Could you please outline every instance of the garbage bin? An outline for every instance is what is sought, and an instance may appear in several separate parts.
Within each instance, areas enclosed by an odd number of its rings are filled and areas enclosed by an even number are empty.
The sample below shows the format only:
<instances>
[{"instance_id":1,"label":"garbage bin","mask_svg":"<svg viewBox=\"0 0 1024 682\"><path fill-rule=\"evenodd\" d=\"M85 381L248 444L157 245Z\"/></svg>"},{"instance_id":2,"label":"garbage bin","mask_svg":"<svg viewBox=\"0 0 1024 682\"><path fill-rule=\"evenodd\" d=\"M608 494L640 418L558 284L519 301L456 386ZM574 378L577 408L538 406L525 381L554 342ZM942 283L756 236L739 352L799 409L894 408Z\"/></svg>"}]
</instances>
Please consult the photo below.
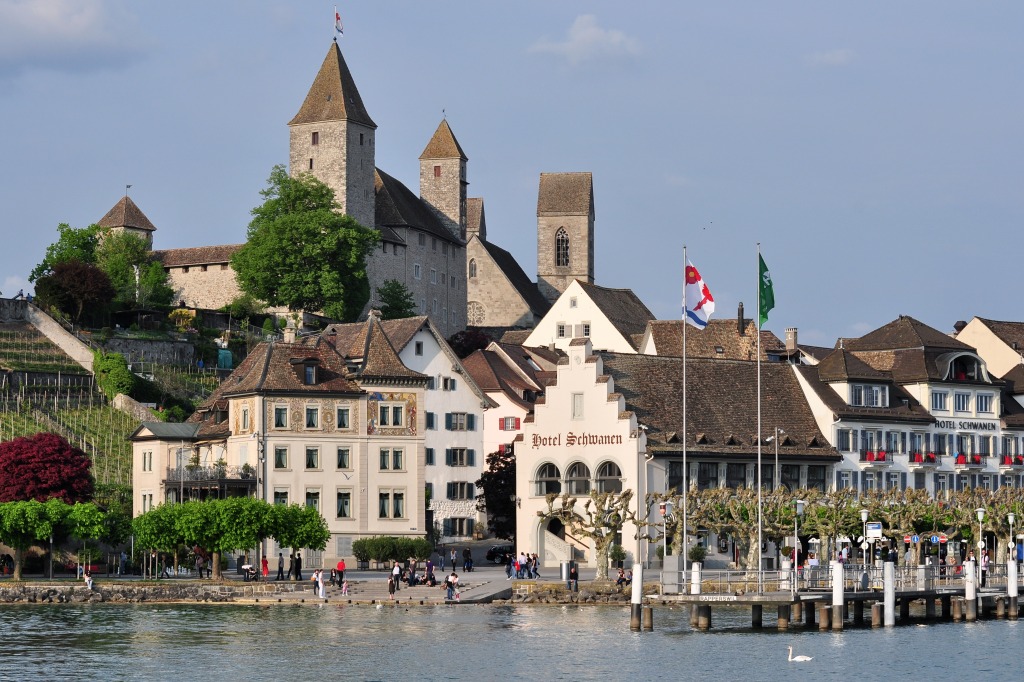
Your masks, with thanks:
<instances>
[{"instance_id":1,"label":"garbage bin","mask_svg":"<svg viewBox=\"0 0 1024 682\"><path fill-rule=\"evenodd\" d=\"M569 580L569 574L572 563L571 561L561 561L560 564L560 579L564 582Z\"/></svg>"}]
</instances>

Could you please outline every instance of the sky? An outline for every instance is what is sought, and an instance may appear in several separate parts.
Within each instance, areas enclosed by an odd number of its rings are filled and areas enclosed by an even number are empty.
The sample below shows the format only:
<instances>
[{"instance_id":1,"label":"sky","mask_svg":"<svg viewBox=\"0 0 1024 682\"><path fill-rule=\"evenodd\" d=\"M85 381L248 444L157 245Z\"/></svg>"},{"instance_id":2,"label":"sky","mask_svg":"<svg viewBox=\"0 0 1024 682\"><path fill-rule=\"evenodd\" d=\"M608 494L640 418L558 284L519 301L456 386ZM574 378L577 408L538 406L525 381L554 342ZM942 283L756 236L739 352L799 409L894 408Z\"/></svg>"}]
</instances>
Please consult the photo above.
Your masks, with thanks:
<instances>
[{"instance_id":1,"label":"sky","mask_svg":"<svg viewBox=\"0 0 1024 682\"><path fill-rule=\"evenodd\" d=\"M1024 321L1016 256L1024 223L1024 89L1022 85L1024 3L921 1L890 3L754 2L621 2L561 0L399 2L365 0L338 4L345 29L338 41L370 116L377 122L377 166L418 192L418 157L444 116L468 157L469 196L484 198L489 240L512 252L529 276L536 277L536 204L541 172L592 172L596 212L596 284L632 289L660 320L680 317L684 246L716 299L715 317L734 317L741 301L749 318L756 311L758 244L774 280L776 305L765 326L783 338L786 327L798 327L800 343L832 346L838 337L859 336L905 313L945 332L971 316ZM156 226L155 249L240 243L273 165L288 163L288 122L298 110L334 38L334 2L283 1L139 3L128 0L0 0L0 156L6 169L0 187L0 292L31 291L27 277L63 223L82 228L97 221L130 189L131 197Z\"/></svg>"}]
</instances>

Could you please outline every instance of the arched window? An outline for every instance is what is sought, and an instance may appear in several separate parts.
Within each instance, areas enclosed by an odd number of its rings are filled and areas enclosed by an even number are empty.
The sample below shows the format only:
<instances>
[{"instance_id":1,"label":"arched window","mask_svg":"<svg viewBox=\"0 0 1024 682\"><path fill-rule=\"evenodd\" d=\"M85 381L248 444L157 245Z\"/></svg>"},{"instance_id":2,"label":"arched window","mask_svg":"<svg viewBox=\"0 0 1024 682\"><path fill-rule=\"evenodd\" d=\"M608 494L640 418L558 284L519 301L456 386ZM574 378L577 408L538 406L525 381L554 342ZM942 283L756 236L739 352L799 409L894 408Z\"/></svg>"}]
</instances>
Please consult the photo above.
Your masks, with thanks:
<instances>
[{"instance_id":1,"label":"arched window","mask_svg":"<svg viewBox=\"0 0 1024 682\"><path fill-rule=\"evenodd\" d=\"M550 462L541 466L538 471L536 481L538 495L558 494L561 493L561 476L559 468Z\"/></svg>"},{"instance_id":2,"label":"arched window","mask_svg":"<svg viewBox=\"0 0 1024 682\"><path fill-rule=\"evenodd\" d=\"M477 275L477 267L475 259L471 259L469 263L469 278L475 278Z\"/></svg>"},{"instance_id":3,"label":"arched window","mask_svg":"<svg viewBox=\"0 0 1024 682\"><path fill-rule=\"evenodd\" d=\"M569 266L569 236L564 228L559 228L555 236L556 266Z\"/></svg>"},{"instance_id":4,"label":"arched window","mask_svg":"<svg viewBox=\"0 0 1024 682\"><path fill-rule=\"evenodd\" d=\"M590 490L590 471L586 464L578 462L571 465L567 474L567 484L569 493L575 495L580 495L589 494Z\"/></svg>"},{"instance_id":5,"label":"arched window","mask_svg":"<svg viewBox=\"0 0 1024 682\"><path fill-rule=\"evenodd\" d=\"M613 462L605 462L599 467L597 477L597 491L601 493L622 493L622 476L620 468Z\"/></svg>"}]
</instances>

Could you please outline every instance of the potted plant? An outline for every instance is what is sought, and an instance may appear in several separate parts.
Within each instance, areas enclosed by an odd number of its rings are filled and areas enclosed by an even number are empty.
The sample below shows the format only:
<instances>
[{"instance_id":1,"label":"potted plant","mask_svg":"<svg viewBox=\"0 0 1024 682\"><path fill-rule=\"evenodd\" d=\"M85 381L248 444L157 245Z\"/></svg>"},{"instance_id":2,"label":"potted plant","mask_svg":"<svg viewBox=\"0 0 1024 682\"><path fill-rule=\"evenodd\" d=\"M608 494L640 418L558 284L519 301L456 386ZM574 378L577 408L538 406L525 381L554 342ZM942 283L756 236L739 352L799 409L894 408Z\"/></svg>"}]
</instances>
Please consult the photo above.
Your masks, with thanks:
<instances>
[{"instance_id":1,"label":"potted plant","mask_svg":"<svg viewBox=\"0 0 1024 682\"><path fill-rule=\"evenodd\" d=\"M255 472L255 467L249 463L245 463L241 468L240 474L242 479L250 479L254 476Z\"/></svg>"},{"instance_id":2,"label":"potted plant","mask_svg":"<svg viewBox=\"0 0 1024 682\"><path fill-rule=\"evenodd\" d=\"M225 459L221 458L216 461L214 467L214 477L219 479L226 478L226 473L227 463Z\"/></svg>"},{"instance_id":3,"label":"potted plant","mask_svg":"<svg viewBox=\"0 0 1024 682\"><path fill-rule=\"evenodd\" d=\"M784 546L780 548L780 552L782 555L781 566L781 570L786 571L790 570L792 566L793 547L789 546Z\"/></svg>"},{"instance_id":4,"label":"potted plant","mask_svg":"<svg viewBox=\"0 0 1024 682\"><path fill-rule=\"evenodd\" d=\"M626 557L626 552L622 546L616 544L611 547L609 551L609 556L615 568L622 568Z\"/></svg>"},{"instance_id":5,"label":"potted plant","mask_svg":"<svg viewBox=\"0 0 1024 682\"><path fill-rule=\"evenodd\" d=\"M691 546L687 554L688 559L693 563L701 564L707 556L707 550L702 544L696 544Z\"/></svg>"}]
</instances>

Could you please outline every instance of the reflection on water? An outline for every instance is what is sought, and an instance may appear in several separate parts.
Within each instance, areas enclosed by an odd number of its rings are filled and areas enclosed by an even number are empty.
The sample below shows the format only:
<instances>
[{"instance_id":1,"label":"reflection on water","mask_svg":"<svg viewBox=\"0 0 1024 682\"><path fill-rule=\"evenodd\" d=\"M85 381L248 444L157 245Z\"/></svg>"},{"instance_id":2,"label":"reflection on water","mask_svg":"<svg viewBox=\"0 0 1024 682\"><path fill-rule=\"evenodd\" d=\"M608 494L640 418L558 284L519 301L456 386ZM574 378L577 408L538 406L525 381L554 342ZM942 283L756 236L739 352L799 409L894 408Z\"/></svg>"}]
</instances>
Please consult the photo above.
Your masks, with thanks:
<instances>
[{"instance_id":1,"label":"reflection on water","mask_svg":"<svg viewBox=\"0 0 1024 682\"><path fill-rule=\"evenodd\" d=\"M628 630L628 607L492 606L383 607L342 605L93 605L6 605L0 609L0 675L4 678L146 679L202 679L221 674L237 680L303 679L406 680L506 680L512 677L537 680L702 679L712 676L725 680L763 680L811 676L818 680L889 680L905 674L924 679L1019 679L1016 649L1022 632L1017 622L989 621L969 625L946 623L881 630L851 629L836 634L798 629L785 633L750 630L749 610L716 606L711 633L690 631L687 610L655 606L655 632L634 634ZM788 646L815 659L807 664L786 663Z\"/></svg>"}]
</instances>

